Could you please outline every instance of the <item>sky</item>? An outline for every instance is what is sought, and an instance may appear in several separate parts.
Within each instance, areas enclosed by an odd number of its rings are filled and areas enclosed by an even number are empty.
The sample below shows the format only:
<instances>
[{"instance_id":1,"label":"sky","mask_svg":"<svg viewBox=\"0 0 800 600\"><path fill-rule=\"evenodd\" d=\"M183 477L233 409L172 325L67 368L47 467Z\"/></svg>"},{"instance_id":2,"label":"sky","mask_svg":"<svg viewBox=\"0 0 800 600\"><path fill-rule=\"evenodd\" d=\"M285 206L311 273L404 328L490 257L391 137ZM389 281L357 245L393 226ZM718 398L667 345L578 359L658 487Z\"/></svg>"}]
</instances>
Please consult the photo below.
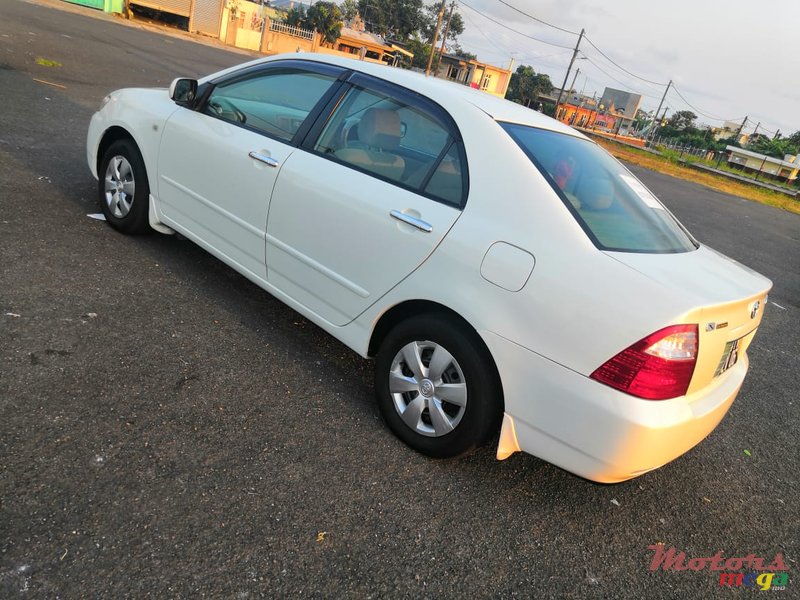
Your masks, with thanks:
<instances>
[{"instance_id":1,"label":"sky","mask_svg":"<svg viewBox=\"0 0 800 600\"><path fill-rule=\"evenodd\" d=\"M576 68L580 69L575 85L576 90L600 96L606 86L643 94L642 109L655 110L670 79L678 91L670 90L665 103L670 114L678 110L691 110L699 116L698 122L720 127L726 119L740 122L747 116L746 132L751 132L760 121L759 132L772 136L778 129L786 136L800 129L800 3L795 0L670 0L658 3L646 0L504 0L511 6L571 32L575 35L543 25L515 11L498 0L456 0L466 26L458 41L463 48L478 55L480 61L507 67L513 57L515 68L521 64L531 65L537 73L547 73L556 87L561 87L581 27L597 49L584 38L567 87L571 84ZM519 35L488 19L487 15L502 24L541 41ZM642 81L609 62L608 58L634 75L654 83Z\"/></svg>"}]
</instances>

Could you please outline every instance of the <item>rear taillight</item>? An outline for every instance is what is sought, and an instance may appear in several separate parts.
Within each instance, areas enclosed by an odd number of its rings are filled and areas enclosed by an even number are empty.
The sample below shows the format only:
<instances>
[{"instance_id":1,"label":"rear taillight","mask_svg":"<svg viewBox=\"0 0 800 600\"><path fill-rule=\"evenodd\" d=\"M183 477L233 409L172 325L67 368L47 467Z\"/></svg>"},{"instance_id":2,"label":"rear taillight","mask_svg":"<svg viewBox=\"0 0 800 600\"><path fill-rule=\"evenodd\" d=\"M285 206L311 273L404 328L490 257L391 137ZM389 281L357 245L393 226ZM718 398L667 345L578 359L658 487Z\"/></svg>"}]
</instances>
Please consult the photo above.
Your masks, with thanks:
<instances>
[{"instance_id":1,"label":"rear taillight","mask_svg":"<svg viewBox=\"0 0 800 600\"><path fill-rule=\"evenodd\" d=\"M685 395L692 377L696 362L698 349L698 329L696 324L689 325L674 325L660 330L646 337L615 356L593 372L591 378L632 395L649 400L662 400Z\"/></svg>"}]
</instances>

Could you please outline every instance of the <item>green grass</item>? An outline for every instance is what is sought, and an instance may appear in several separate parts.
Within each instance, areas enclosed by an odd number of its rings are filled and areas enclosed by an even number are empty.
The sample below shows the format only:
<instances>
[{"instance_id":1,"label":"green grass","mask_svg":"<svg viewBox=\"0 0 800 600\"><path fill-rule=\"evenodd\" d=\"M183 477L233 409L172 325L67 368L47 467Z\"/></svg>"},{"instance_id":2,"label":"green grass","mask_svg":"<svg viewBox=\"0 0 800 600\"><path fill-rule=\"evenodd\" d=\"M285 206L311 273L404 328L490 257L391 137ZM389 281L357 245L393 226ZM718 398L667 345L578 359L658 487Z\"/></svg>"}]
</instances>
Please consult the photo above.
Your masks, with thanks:
<instances>
[{"instance_id":1,"label":"green grass","mask_svg":"<svg viewBox=\"0 0 800 600\"><path fill-rule=\"evenodd\" d=\"M59 67L63 66L61 63L53 60L37 57L35 60L36 64L43 66L50 67Z\"/></svg>"},{"instance_id":2,"label":"green grass","mask_svg":"<svg viewBox=\"0 0 800 600\"><path fill-rule=\"evenodd\" d=\"M779 192L753 186L719 175L698 170L677 161L678 152L670 151L673 155L661 156L643 150L600 138L595 140L613 155L619 159L659 172L703 185L712 189L743 198L779 208L793 213L800 214L800 201Z\"/></svg>"},{"instance_id":3,"label":"green grass","mask_svg":"<svg viewBox=\"0 0 800 600\"><path fill-rule=\"evenodd\" d=\"M675 164L679 164L682 161L689 164L698 164L757 181L754 174L731 166L725 161L720 161L718 165L716 160L710 160L687 153L682 154L678 151L671 149L660 147L658 149L664 158ZM766 176L758 180L759 182L779 187L791 191L797 192L798 188L781 181L777 181Z\"/></svg>"}]
</instances>

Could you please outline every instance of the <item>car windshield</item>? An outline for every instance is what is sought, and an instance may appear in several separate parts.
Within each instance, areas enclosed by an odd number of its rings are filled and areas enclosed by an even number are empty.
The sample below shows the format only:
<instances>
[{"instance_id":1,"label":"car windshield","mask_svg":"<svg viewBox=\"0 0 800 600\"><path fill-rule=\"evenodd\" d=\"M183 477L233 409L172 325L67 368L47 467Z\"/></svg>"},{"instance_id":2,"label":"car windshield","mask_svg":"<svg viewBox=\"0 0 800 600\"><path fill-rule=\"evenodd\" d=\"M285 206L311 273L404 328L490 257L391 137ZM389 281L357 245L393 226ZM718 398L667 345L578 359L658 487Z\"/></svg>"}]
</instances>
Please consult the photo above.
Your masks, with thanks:
<instances>
[{"instance_id":1,"label":"car windshield","mask_svg":"<svg viewBox=\"0 0 800 600\"><path fill-rule=\"evenodd\" d=\"M691 237L649 190L620 163L593 142L569 135L518 124L499 123L517 143L545 177L598 248L605 250L646 253L677 253L695 250L698 246Z\"/></svg>"}]
</instances>

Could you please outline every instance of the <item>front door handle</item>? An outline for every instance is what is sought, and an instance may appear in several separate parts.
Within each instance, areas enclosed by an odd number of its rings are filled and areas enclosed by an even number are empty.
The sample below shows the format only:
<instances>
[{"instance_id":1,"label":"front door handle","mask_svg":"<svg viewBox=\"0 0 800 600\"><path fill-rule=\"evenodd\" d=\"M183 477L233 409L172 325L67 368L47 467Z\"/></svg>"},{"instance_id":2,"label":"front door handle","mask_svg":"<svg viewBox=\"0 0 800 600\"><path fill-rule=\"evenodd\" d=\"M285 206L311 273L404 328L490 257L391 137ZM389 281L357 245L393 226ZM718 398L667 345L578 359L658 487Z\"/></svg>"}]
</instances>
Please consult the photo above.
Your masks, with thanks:
<instances>
[{"instance_id":1,"label":"front door handle","mask_svg":"<svg viewBox=\"0 0 800 600\"><path fill-rule=\"evenodd\" d=\"M428 233L432 232L433 228L430 224L422 220L393 209L389 215L395 219L396 219L412 226L424 232Z\"/></svg>"},{"instance_id":2,"label":"front door handle","mask_svg":"<svg viewBox=\"0 0 800 600\"><path fill-rule=\"evenodd\" d=\"M256 151L251 151L248 156L271 167L278 167L280 163L276 160L268 156L263 154Z\"/></svg>"}]
</instances>

